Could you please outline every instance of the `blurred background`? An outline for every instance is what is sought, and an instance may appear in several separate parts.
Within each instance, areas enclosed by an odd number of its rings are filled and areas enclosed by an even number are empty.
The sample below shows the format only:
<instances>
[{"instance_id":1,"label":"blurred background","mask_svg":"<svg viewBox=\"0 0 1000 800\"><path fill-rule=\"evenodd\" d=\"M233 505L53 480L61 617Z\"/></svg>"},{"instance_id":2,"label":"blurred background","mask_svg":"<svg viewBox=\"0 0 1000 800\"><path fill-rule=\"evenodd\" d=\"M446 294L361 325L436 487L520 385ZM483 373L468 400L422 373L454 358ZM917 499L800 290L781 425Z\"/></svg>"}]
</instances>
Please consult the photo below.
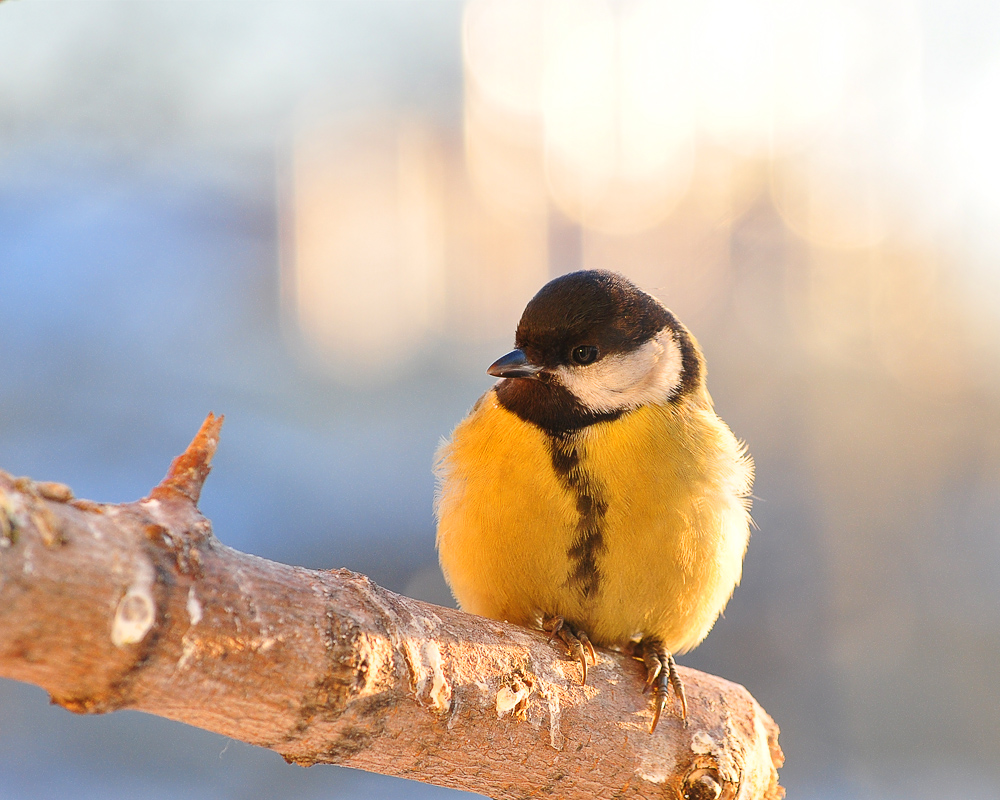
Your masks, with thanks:
<instances>
[{"instance_id":1,"label":"blurred background","mask_svg":"<svg viewBox=\"0 0 1000 800\"><path fill-rule=\"evenodd\" d=\"M1000 771L1000 143L1000 6L987 2L819 0L369 2L94 0L0 2L0 469L70 484L80 497L115 503L145 496L211 410L227 415L220 448L200 505L224 543L262 556L314 568L351 567L394 590L443 604L452 602L435 562L431 464L435 447L491 382L484 368L508 349L523 305L548 278L580 267L618 269L664 300L701 339L718 409L757 459L755 521L742 584L710 638L682 662L745 684L782 727L783 783L793 798L994 798ZM274 753L134 712L82 718L50 705L41 689L0 680L0 798L447 798L462 794L337 767L289 767Z\"/></svg>"}]
</instances>

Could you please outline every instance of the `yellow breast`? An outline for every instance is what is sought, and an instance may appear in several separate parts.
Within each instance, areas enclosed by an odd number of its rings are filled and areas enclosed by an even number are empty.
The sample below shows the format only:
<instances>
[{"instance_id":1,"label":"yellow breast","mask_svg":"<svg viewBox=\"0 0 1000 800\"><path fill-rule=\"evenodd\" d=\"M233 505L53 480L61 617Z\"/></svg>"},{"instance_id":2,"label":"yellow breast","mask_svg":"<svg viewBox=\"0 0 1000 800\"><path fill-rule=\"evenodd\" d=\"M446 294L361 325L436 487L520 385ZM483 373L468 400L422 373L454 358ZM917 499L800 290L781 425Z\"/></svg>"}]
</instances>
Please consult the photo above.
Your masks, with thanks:
<instances>
[{"instance_id":1,"label":"yellow breast","mask_svg":"<svg viewBox=\"0 0 1000 800\"><path fill-rule=\"evenodd\" d=\"M468 612L536 627L542 615L560 614L602 645L619 645L639 636L658 636L672 652L683 652L703 640L738 582L749 530L747 497L752 479L752 463L730 431L707 404L647 406L560 438L553 437L502 408L490 390L438 452L438 544L442 567L457 601Z\"/></svg>"}]
</instances>

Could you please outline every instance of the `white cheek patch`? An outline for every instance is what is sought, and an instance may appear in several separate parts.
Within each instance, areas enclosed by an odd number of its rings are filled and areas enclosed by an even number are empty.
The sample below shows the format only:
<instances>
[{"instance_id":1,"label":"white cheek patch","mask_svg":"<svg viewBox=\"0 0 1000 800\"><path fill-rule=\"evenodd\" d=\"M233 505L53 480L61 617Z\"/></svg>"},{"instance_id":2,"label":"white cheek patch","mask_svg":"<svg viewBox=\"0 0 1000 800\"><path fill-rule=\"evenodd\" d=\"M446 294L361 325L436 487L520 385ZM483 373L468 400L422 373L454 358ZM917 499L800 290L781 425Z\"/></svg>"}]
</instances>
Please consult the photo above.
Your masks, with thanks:
<instances>
[{"instance_id":1,"label":"white cheek patch","mask_svg":"<svg viewBox=\"0 0 1000 800\"><path fill-rule=\"evenodd\" d=\"M682 375L682 354L671 329L667 328L633 352L605 357L590 365L582 366L560 366L551 372L586 408L596 412L608 412L636 408L645 404L666 402L680 386Z\"/></svg>"}]
</instances>

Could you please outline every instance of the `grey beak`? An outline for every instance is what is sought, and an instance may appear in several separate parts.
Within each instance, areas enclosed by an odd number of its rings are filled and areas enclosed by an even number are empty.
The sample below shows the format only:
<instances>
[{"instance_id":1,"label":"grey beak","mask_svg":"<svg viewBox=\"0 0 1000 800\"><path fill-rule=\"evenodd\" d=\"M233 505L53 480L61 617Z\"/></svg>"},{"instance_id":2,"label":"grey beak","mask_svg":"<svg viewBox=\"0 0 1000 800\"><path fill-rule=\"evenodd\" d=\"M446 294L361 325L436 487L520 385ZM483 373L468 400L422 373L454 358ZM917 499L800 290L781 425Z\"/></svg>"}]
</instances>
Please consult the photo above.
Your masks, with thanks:
<instances>
[{"instance_id":1,"label":"grey beak","mask_svg":"<svg viewBox=\"0 0 1000 800\"><path fill-rule=\"evenodd\" d=\"M519 349L515 349L494 362L487 371L491 376L502 378L538 378L543 368L529 362L524 352Z\"/></svg>"}]
</instances>

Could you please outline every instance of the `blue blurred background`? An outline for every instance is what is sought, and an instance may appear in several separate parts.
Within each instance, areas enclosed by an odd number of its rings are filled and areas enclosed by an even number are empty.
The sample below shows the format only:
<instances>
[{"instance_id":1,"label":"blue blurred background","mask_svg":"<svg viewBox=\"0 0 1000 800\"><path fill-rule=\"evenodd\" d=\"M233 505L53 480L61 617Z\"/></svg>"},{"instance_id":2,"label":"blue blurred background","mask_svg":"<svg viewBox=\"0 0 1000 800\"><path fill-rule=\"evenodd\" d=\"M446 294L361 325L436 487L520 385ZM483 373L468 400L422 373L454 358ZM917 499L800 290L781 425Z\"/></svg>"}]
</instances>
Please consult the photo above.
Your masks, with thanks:
<instances>
[{"instance_id":1,"label":"blue blurred background","mask_svg":"<svg viewBox=\"0 0 1000 800\"><path fill-rule=\"evenodd\" d=\"M584 266L622 270L671 306L703 342L717 407L757 459L755 531L740 588L710 638L683 662L745 684L781 725L789 796L811 798L989 798L1000 772L1000 292L1000 9L991 3L718 0L694 3L521 0L398 2L6 0L0 3L0 469L70 484L78 496L115 503L146 495L210 410L227 415L221 445L200 505L224 543L269 558L316 568L347 566L398 592L450 604L434 553L431 462L436 445L491 382L484 367L509 348L522 306L549 277ZM458 797L459 793L334 767L289 767L276 754L138 713L81 718L49 705L41 689L0 680L0 798Z\"/></svg>"}]
</instances>

